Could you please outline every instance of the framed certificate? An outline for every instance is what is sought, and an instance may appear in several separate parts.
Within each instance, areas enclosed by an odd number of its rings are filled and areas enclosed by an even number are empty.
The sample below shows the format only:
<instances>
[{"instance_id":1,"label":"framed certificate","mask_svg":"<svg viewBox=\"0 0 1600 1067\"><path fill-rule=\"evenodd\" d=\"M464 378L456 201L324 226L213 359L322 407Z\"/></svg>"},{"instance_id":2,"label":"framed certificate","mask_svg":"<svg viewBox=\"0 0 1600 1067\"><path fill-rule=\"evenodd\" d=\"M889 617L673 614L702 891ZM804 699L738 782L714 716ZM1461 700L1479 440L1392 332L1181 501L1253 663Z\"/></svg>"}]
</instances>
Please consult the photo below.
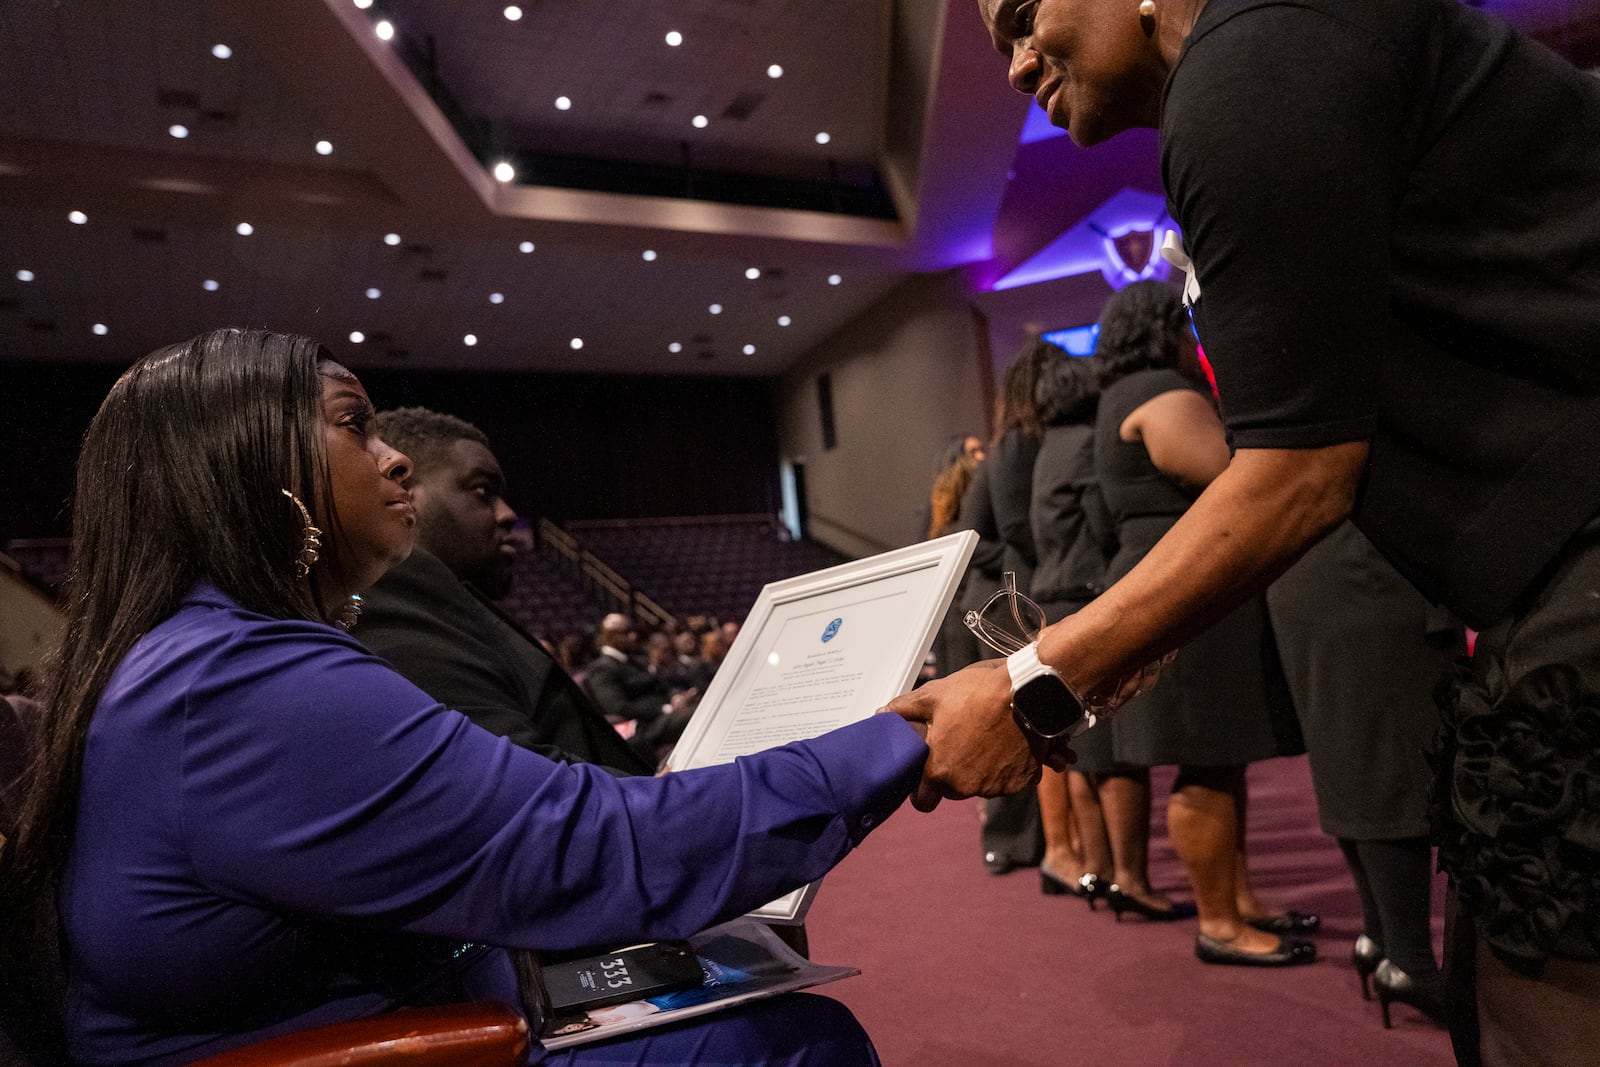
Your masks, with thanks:
<instances>
[{"instance_id":1,"label":"framed certificate","mask_svg":"<svg viewBox=\"0 0 1600 1067\"><path fill-rule=\"evenodd\" d=\"M672 771L726 763L740 756L811 737L868 717L894 696L911 689L964 574L979 537L967 531L768 585L763 589L667 763ZM814 893L813 883L750 914L765 921L800 923Z\"/></svg>"}]
</instances>

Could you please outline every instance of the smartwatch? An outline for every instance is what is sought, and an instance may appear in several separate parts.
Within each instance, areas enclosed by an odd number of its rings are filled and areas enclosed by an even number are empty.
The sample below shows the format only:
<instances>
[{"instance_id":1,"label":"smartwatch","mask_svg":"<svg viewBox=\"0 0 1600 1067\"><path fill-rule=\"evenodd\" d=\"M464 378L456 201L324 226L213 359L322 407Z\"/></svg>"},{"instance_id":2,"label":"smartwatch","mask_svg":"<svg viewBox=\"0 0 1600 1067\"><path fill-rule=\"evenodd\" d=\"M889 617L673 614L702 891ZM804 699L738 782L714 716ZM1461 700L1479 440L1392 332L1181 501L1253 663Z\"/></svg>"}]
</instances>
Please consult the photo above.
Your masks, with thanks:
<instances>
[{"instance_id":1,"label":"smartwatch","mask_svg":"<svg viewBox=\"0 0 1600 1067\"><path fill-rule=\"evenodd\" d=\"M1088 715L1084 702L1055 669L1040 662L1037 645L1034 641L1006 658L1006 663L1012 686L1012 705L1015 716L1024 729L1044 740L1053 740L1073 735L1093 725L1094 719Z\"/></svg>"}]
</instances>

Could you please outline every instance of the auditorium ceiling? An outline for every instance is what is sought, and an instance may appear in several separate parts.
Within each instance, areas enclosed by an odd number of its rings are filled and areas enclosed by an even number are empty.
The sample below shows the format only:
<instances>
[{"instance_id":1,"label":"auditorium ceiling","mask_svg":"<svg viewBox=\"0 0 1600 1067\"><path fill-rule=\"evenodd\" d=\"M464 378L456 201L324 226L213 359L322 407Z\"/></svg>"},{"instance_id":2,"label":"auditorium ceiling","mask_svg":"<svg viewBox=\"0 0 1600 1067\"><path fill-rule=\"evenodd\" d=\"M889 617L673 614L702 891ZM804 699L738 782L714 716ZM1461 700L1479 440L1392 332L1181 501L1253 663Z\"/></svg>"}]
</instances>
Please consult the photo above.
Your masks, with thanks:
<instances>
[{"instance_id":1,"label":"auditorium ceiling","mask_svg":"<svg viewBox=\"0 0 1600 1067\"><path fill-rule=\"evenodd\" d=\"M356 367L772 375L820 344L913 272L964 267L980 286L1026 259L1123 188L1158 190L1153 136L1133 133L1117 149L1083 153L1061 137L1019 145L1030 103L1010 90L969 0L347 0L40 0L0 4L0 360L128 360L156 346L220 324L261 325L318 336ZM1600 0L1490 0L1489 6L1593 66Z\"/></svg>"}]
</instances>

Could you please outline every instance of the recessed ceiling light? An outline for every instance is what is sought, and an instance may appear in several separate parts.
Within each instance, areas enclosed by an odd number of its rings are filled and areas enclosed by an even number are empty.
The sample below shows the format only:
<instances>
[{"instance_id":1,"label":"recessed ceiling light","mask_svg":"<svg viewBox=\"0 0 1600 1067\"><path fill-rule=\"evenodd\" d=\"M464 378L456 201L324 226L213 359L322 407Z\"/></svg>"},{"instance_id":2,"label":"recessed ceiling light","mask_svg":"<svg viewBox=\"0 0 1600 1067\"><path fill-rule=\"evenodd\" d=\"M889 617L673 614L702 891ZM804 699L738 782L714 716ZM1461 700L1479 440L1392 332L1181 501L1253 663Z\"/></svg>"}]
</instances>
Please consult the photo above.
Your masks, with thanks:
<instances>
[{"instance_id":1,"label":"recessed ceiling light","mask_svg":"<svg viewBox=\"0 0 1600 1067\"><path fill-rule=\"evenodd\" d=\"M709 123L708 118L702 114L696 114L691 121L694 127L702 129L707 127Z\"/></svg>"},{"instance_id":2,"label":"recessed ceiling light","mask_svg":"<svg viewBox=\"0 0 1600 1067\"><path fill-rule=\"evenodd\" d=\"M666 44L672 47L677 47L681 45L683 41L683 35L678 31L674 30L668 32L665 36L665 40Z\"/></svg>"},{"instance_id":3,"label":"recessed ceiling light","mask_svg":"<svg viewBox=\"0 0 1600 1067\"><path fill-rule=\"evenodd\" d=\"M718 315L722 313L724 307L719 303L714 303L709 306L709 313L713 315Z\"/></svg>"},{"instance_id":4,"label":"recessed ceiling light","mask_svg":"<svg viewBox=\"0 0 1600 1067\"><path fill-rule=\"evenodd\" d=\"M831 140L831 136L827 131L817 132L815 137L816 143L820 145L827 145Z\"/></svg>"},{"instance_id":5,"label":"recessed ceiling light","mask_svg":"<svg viewBox=\"0 0 1600 1067\"><path fill-rule=\"evenodd\" d=\"M516 5L509 5L503 9L503 14L506 19L513 22L518 21L523 17L523 12L522 8Z\"/></svg>"},{"instance_id":6,"label":"recessed ceiling light","mask_svg":"<svg viewBox=\"0 0 1600 1067\"><path fill-rule=\"evenodd\" d=\"M842 281L842 277L837 274L833 274L828 277L827 281L829 285L834 286L840 285Z\"/></svg>"},{"instance_id":7,"label":"recessed ceiling light","mask_svg":"<svg viewBox=\"0 0 1600 1067\"><path fill-rule=\"evenodd\" d=\"M746 270L745 273L746 278L750 280L755 280L759 279L761 275L761 271L759 268L751 267Z\"/></svg>"},{"instance_id":8,"label":"recessed ceiling light","mask_svg":"<svg viewBox=\"0 0 1600 1067\"><path fill-rule=\"evenodd\" d=\"M387 41L391 40L395 34L395 29L393 24L388 20L381 20L374 25L375 34L382 40Z\"/></svg>"},{"instance_id":9,"label":"recessed ceiling light","mask_svg":"<svg viewBox=\"0 0 1600 1067\"><path fill-rule=\"evenodd\" d=\"M359 9L365 10L371 7L373 0L353 0L355 6Z\"/></svg>"},{"instance_id":10,"label":"recessed ceiling light","mask_svg":"<svg viewBox=\"0 0 1600 1067\"><path fill-rule=\"evenodd\" d=\"M219 290L220 284L214 279L205 279L202 283L203 290L210 292L215 292Z\"/></svg>"},{"instance_id":11,"label":"recessed ceiling light","mask_svg":"<svg viewBox=\"0 0 1600 1067\"><path fill-rule=\"evenodd\" d=\"M356 344L364 343L365 337L364 332L358 331L352 331L348 336L350 342Z\"/></svg>"},{"instance_id":12,"label":"recessed ceiling light","mask_svg":"<svg viewBox=\"0 0 1600 1067\"><path fill-rule=\"evenodd\" d=\"M179 124L174 124L169 127L169 135L177 139L183 139L188 137L190 131L185 125Z\"/></svg>"},{"instance_id":13,"label":"recessed ceiling light","mask_svg":"<svg viewBox=\"0 0 1600 1067\"><path fill-rule=\"evenodd\" d=\"M683 347L681 343L677 342L673 342L668 345L668 349L670 353L676 354L681 352Z\"/></svg>"},{"instance_id":14,"label":"recessed ceiling light","mask_svg":"<svg viewBox=\"0 0 1600 1067\"><path fill-rule=\"evenodd\" d=\"M582 350L584 343L582 339L574 336L569 343L572 350Z\"/></svg>"},{"instance_id":15,"label":"recessed ceiling light","mask_svg":"<svg viewBox=\"0 0 1600 1067\"><path fill-rule=\"evenodd\" d=\"M368 299L375 300L381 297L381 290L375 287L370 287L365 290L365 295Z\"/></svg>"},{"instance_id":16,"label":"recessed ceiling light","mask_svg":"<svg viewBox=\"0 0 1600 1067\"><path fill-rule=\"evenodd\" d=\"M533 241L523 240L518 246L519 251L524 254L529 254L535 251L535 245Z\"/></svg>"},{"instance_id":17,"label":"recessed ceiling light","mask_svg":"<svg viewBox=\"0 0 1600 1067\"><path fill-rule=\"evenodd\" d=\"M572 107L572 102L568 96L558 96L555 101L555 107L559 110L566 111Z\"/></svg>"},{"instance_id":18,"label":"recessed ceiling light","mask_svg":"<svg viewBox=\"0 0 1600 1067\"><path fill-rule=\"evenodd\" d=\"M315 150L319 155L326 156L331 155L334 149L332 143L324 139L316 142L315 146Z\"/></svg>"},{"instance_id":19,"label":"recessed ceiling light","mask_svg":"<svg viewBox=\"0 0 1600 1067\"><path fill-rule=\"evenodd\" d=\"M250 236L254 231L252 224L245 222L240 222L235 228L237 234L243 236Z\"/></svg>"},{"instance_id":20,"label":"recessed ceiling light","mask_svg":"<svg viewBox=\"0 0 1600 1067\"><path fill-rule=\"evenodd\" d=\"M497 305L503 303L505 298L503 293L497 292L491 292L488 297L490 304Z\"/></svg>"},{"instance_id":21,"label":"recessed ceiling light","mask_svg":"<svg viewBox=\"0 0 1600 1067\"><path fill-rule=\"evenodd\" d=\"M108 327L102 323L94 323L91 328L93 334L97 336L104 336L108 334Z\"/></svg>"},{"instance_id":22,"label":"recessed ceiling light","mask_svg":"<svg viewBox=\"0 0 1600 1067\"><path fill-rule=\"evenodd\" d=\"M767 69L767 75L773 79L781 78L784 72L782 67L777 64L772 64Z\"/></svg>"},{"instance_id":23,"label":"recessed ceiling light","mask_svg":"<svg viewBox=\"0 0 1600 1067\"><path fill-rule=\"evenodd\" d=\"M792 320L790 316L786 315L780 315L777 320L777 324L781 327L786 327L791 325Z\"/></svg>"},{"instance_id":24,"label":"recessed ceiling light","mask_svg":"<svg viewBox=\"0 0 1600 1067\"><path fill-rule=\"evenodd\" d=\"M643 251L642 255L642 259L647 262L652 262L656 260L657 254L655 250L649 249Z\"/></svg>"},{"instance_id":25,"label":"recessed ceiling light","mask_svg":"<svg viewBox=\"0 0 1600 1067\"><path fill-rule=\"evenodd\" d=\"M475 334L467 333L463 338L463 342L467 347L475 346L479 340Z\"/></svg>"},{"instance_id":26,"label":"recessed ceiling light","mask_svg":"<svg viewBox=\"0 0 1600 1067\"><path fill-rule=\"evenodd\" d=\"M35 273L31 270L25 269L21 269L16 272L16 279L22 282L32 282L35 278Z\"/></svg>"},{"instance_id":27,"label":"recessed ceiling light","mask_svg":"<svg viewBox=\"0 0 1600 1067\"><path fill-rule=\"evenodd\" d=\"M753 344L747 344L743 346L743 353L746 355L754 355L756 352L756 346Z\"/></svg>"},{"instance_id":28,"label":"recessed ceiling light","mask_svg":"<svg viewBox=\"0 0 1600 1067\"><path fill-rule=\"evenodd\" d=\"M68 218L71 223L78 225L82 225L88 222L88 216L80 210L74 210L69 213Z\"/></svg>"},{"instance_id":29,"label":"recessed ceiling light","mask_svg":"<svg viewBox=\"0 0 1600 1067\"><path fill-rule=\"evenodd\" d=\"M508 162L503 160L496 163L493 169L493 174L497 181L504 183L509 183L515 178L516 174L514 167Z\"/></svg>"},{"instance_id":30,"label":"recessed ceiling light","mask_svg":"<svg viewBox=\"0 0 1600 1067\"><path fill-rule=\"evenodd\" d=\"M225 60L231 58L233 51L230 46L223 43L218 43L213 46L210 53L217 59Z\"/></svg>"},{"instance_id":31,"label":"recessed ceiling light","mask_svg":"<svg viewBox=\"0 0 1600 1067\"><path fill-rule=\"evenodd\" d=\"M386 234L383 239L385 244L389 246L397 246L401 243L402 239L399 234L391 232Z\"/></svg>"}]
</instances>

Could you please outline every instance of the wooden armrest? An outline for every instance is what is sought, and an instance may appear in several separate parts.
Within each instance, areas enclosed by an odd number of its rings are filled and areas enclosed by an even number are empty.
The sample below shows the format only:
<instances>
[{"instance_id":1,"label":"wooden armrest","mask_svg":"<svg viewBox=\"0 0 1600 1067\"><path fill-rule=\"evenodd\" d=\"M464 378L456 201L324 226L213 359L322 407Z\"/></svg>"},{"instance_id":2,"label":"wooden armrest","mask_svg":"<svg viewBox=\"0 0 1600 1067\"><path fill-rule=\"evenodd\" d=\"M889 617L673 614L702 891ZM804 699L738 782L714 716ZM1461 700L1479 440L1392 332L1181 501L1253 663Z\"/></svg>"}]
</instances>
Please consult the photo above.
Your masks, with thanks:
<instances>
[{"instance_id":1,"label":"wooden armrest","mask_svg":"<svg viewBox=\"0 0 1600 1067\"><path fill-rule=\"evenodd\" d=\"M520 1067L528 1060L529 1036L525 1018L509 1007L496 1003L463 1003L430 1008L410 1009L378 1017L330 1025L271 1039L205 1059L191 1067L437 1067Z\"/></svg>"}]
</instances>

